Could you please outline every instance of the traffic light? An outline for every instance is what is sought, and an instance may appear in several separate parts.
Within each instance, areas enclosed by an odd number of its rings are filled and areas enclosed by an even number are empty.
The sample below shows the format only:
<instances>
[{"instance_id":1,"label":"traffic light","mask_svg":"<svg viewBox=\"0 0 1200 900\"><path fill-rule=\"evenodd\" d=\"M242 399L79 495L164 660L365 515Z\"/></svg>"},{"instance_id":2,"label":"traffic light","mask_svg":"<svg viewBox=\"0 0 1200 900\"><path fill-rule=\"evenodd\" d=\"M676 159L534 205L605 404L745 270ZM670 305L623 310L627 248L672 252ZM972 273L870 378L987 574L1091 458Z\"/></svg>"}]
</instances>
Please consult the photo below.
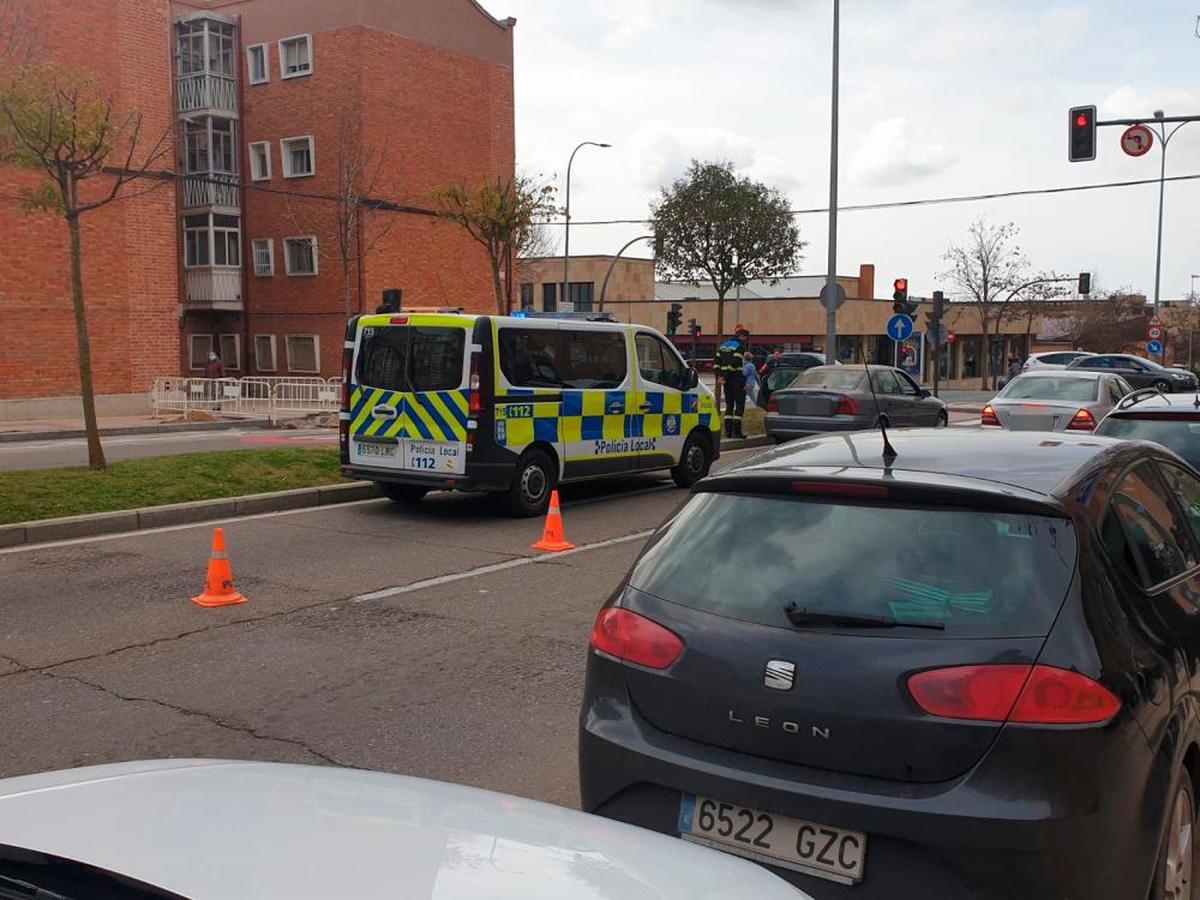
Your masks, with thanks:
<instances>
[{"instance_id":1,"label":"traffic light","mask_svg":"<svg viewBox=\"0 0 1200 900\"><path fill-rule=\"evenodd\" d=\"M926 314L927 331L936 335L939 331L945 311L945 298L943 292L939 291L934 291L932 299L932 307Z\"/></svg>"},{"instance_id":2,"label":"traffic light","mask_svg":"<svg viewBox=\"0 0 1200 900\"><path fill-rule=\"evenodd\" d=\"M1096 105L1071 108L1069 112L1069 161L1074 162L1096 160Z\"/></svg>"},{"instance_id":3,"label":"traffic light","mask_svg":"<svg viewBox=\"0 0 1200 900\"><path fill-rule=\"evenodd\" d=\"M702 334L701 327L695 318L689 319L689 325L688 332L690 336L697 337Z\"/></svg>"},{"instance_id":4,"label":"traffic light","mask_svg":"<svg viewBox=\"0 0 1200 900\"><path fill-rule=\"evenodd\" d=\"M667 334L670 336L676 336L679 327L682 323L682 305L679 303L672 303L667 315Z\"/></svg>"},{"instance_id":5,"label":"traffic light","mask_svg":"<svg viewBox=\"0 0 1200 900\"><path fill-rule=\"evenodd\" d=\"M1091 291L1091 274L1087 272L1083 272L1079 274L1078 287L1078 293L1081 295L1088 295Z\"/></svg>"},{"instance_id":6,"label":"traffic light","mask_svg":"<svg viewBox=\"0 0 1200 900\"><path fill-rule=\"evenodd\" d=\"M894 313L899 314L909 314L908 291L908 283L907 278L898 278L894 280L893 309Z\"/></svg>"}]
</instances>

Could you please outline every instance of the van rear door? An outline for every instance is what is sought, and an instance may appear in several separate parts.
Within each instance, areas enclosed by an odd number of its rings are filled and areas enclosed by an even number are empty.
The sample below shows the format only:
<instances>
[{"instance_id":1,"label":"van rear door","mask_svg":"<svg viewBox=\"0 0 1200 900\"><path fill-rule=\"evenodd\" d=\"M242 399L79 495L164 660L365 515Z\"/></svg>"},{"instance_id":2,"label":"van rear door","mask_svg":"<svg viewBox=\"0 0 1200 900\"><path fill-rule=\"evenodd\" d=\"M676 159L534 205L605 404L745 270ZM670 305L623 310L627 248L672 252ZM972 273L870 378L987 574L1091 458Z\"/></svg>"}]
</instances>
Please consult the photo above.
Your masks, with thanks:
<instances>
[{"instance_id":1,"label":"van rear door","mask_svg":"<svg viewBox=\"0 0 1200 900\"><path fill-rule=\"evenodd\" d=\"M350 399L349 455L351 466L431 474L465 474L471 318L448 316L396 316L364 319L359 330Z\"/></svg>"}]
</instances>

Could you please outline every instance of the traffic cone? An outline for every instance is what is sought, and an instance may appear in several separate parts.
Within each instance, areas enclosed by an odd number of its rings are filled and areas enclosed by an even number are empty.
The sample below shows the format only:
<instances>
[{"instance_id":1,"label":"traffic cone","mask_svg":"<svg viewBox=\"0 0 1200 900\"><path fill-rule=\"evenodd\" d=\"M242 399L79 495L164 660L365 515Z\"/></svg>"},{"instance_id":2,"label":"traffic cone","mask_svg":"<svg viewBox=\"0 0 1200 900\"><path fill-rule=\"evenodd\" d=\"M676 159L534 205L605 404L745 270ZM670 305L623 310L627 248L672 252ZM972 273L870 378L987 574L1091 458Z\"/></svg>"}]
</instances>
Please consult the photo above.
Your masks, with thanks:
<instances>
[{"instance_id":1,"label":"traffic cone","mask_svg":"<svg viewBox=\"0 0 1200 900\"><path fill-rule=\"evenodd\" d=\"M231 567L227 555L223 528L217 527L214 531L211 555L208 568L205 591L199 596L192 598L192 602L203 607L218 607L238 604L246 602L246 598L234 589Z\"/></svg>"},{"instance_id":2,"label":"traffic cone","mask_svg":"<svg viewBox=\"0 0 1200 900\"><path fill-rule=\"evenodd\" d=\"M575 549L575 545L566 541L560 509L558 491L553 490L551 496L542 539L532 545L532 549L541 551L558 552Z\"/></svg>"}]
</instances>

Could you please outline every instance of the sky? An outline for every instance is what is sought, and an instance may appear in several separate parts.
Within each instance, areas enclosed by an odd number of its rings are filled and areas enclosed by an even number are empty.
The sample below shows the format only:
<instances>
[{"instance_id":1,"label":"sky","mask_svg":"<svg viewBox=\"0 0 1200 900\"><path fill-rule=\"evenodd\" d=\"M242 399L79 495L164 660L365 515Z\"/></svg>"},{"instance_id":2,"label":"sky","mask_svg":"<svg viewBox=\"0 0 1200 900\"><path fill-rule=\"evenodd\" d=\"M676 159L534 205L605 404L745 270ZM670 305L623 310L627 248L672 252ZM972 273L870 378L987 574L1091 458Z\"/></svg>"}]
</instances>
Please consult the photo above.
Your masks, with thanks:
<instances>
[{"instance_id":1,"label":"sky","mask_svg":"<svg viewBox=\"0 0 1200 900\"><path fill-rule=\"evenodd\" d=\"M845 0L841 4L840 201L848 205L1158 177L1159 149L1134 159L1119 150L1120 127L1099 129L1097 162L1067 162L1067 109L1097 103L1100 119L1200 113L1200 0L1102 0L1057 4L1019 0ZM585 220L644 219L659 190L681 176L691 159L732 161L739 172L779 188L797 209L825 207L828 203L832 0L484 0L492 14L514 17L517 157L519 171L557 183L561 204L568 156L579 141L608 142L613 149L583 148L572 169L571 253L613 253L645 229L636 225L586 226ZM1153 292L1158 188L1153 186L877 211L844 212L839 218L838 270L853 275L864 261L877 265L877 295L889 294L893 277L908 276L914 297L942 288L943 255L976 218L1016 224L1032 267L1070 273L1092 271L1096 288ZM1200 181L1167 183L1161 293L1164 299L1183 297L1200 268ZM827 267L827 214L798 216L805 249L800 274L823 274ZM1199 122L1187 125L1169 144L1167 175L1200 174Z\"/></svg>"}]
</instances>

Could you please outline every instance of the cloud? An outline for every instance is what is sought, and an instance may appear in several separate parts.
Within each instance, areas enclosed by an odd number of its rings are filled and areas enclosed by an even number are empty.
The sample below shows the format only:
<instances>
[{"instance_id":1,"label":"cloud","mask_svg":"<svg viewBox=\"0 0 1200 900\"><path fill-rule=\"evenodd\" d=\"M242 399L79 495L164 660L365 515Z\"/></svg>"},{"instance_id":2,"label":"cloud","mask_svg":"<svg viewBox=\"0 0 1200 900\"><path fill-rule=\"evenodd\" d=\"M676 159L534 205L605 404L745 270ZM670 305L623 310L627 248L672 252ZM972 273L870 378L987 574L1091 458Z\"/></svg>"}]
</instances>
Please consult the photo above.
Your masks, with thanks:
<instances>
[{"instance_id":1,"label":"cloud","mask_svg":"<svg viewBox=\"0 0 1200 900\"><path fill-rule=\"evenodd\" d=\"M876 187L897 186L942 172L953 166L956 160L942 144L927 140L916 140L907 118L893 117L878 122L869 132L852 155L849 166L852 179L862 185Z\"/></svg>"}]
</instances>

